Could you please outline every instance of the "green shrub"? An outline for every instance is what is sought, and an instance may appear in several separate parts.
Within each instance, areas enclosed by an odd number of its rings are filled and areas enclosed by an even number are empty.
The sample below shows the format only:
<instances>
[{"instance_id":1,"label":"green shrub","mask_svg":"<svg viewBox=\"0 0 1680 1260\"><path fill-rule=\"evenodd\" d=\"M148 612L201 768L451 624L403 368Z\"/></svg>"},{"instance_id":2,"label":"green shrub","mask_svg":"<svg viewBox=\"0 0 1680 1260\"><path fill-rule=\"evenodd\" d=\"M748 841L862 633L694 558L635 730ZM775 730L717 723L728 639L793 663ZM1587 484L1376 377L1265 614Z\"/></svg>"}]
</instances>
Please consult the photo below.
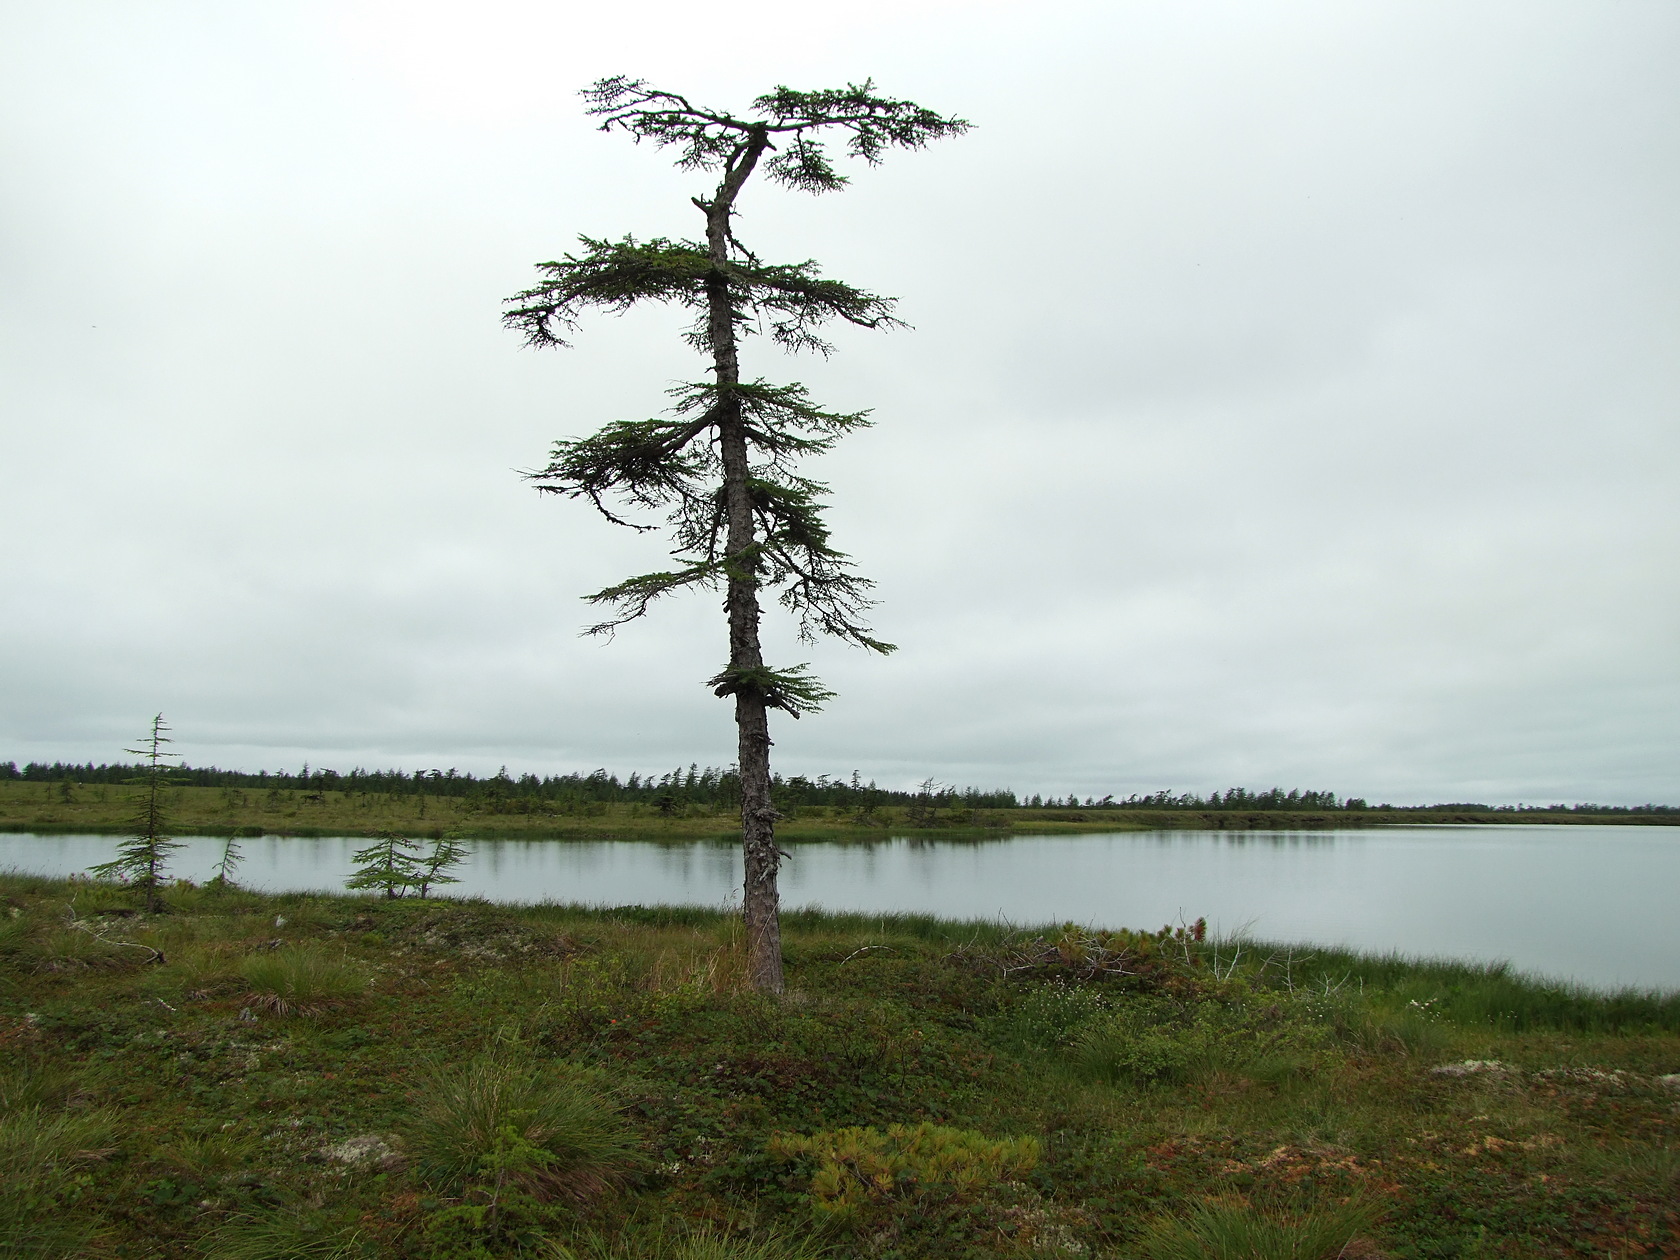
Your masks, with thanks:
<instances>
[{"instance_id":1,"label":"green shrub","mask_svg":"<svg viewBox=\"0 0 1680 1260\"><path fill-rule=\"evenodd\" d=\"M589 1199L623 1182L640 1163L635 1136L615 1105L591 1075L566 1063L541 1064L519 1047L496 1047L458 1068L437 1073L421 1090L422 1100L409 1129L422 1176L444 1189L512 1184L541 1201L557 1197L575 1200Z\"/></svg>"},{"instance_id":2,"label":"green shrub","mask_svg":"<svg viewBox=\"0 0 1680 1260\"><path fill-rule=\"evenodd\" d=\"M1036 1138L990 1139L977 1132L925 1123L914 1126L892 1125L885 1129L851 1127L805 1135L777 1133L767 1143L771 1155L788 1160L808 1160L813 1165L810 1182L811 1204L820 1218L849 1218L867 1203L905 1197L969 1198L1002 1182L1023 1178L1036 1167L1042 1150Z\"/></svg>"},{"instance_id":3,"label":"green shrub","mask_svg":"<svg viewBox=\"0 0 1680 1260\"><path fill-rule=\"evenodd\" d=\"M999 1014L998 1023L1005 1040L1012 1043L1044 1049L1070 1045L1085 1028L1108 1013L1112 1005L1111 997L1099 988L1054 980L1016 990Z\"/></svg>"},{"instance_id":4,"label":"green shrub","mask_svg":"<svg viewBox=\"0 0 1680 1260\"><path fill-rule=\"evenodd\" d=\"M1146 1228L1136 1247L1143 1260L1335 1260L1344 1255L1352 1239L1369 1228L1377 1213L1368 1205L1357 1201L1296 1214L1267 1213L1240 1202L1215 1200L1204 1203L1181 1218L1161 1218Z\"/></svg>"},{"instance_id":5,"label":"green shrub","mask_svg":"<svg viewBox=\"0 0 1680 1260\"><path fill-rule=\"evenodd\" d=\"M313 1014L339 1006L363 994L368 986L368 976L344 958L311 946L296 946L247 956L239 965L239 974L248 986L251 1000L279 1014Z\"/></svg>"},{"instance_id":6,"label":"green shrub","mask_svg":"<svg viewBox=\"0 0 1680 1260\"><path fill-rule=\"evenodd\" d=\"M1096 1079L1147 1084L1179 1081L1188 1075L1195 1058L1194 1049L1183 1035L1164 1028L1134 1028L1121 1021L1108 1021L1086 1031L1074 1044L1074 1061L1084 1075Z\"/></svg>"},{"instance_id":7,"label":"green shrub","mask_svg":"<svg viewBox=\"0 0 1680 1260\"><path fill-rule=\"evenodd\" d=\"M1074 1041L1070 1057L1081 1073L1094 1079L1143 1085L1171 1083L1228 1073L1275 1083L1308 1069L1328 1034L1299 1011L1274 1004L1265 1006L1204 1003L1185 1009L1167 1002L1139 1000L1116 1008L1109 1016L1088 1026Z\"/></svg>"}]
</instances>

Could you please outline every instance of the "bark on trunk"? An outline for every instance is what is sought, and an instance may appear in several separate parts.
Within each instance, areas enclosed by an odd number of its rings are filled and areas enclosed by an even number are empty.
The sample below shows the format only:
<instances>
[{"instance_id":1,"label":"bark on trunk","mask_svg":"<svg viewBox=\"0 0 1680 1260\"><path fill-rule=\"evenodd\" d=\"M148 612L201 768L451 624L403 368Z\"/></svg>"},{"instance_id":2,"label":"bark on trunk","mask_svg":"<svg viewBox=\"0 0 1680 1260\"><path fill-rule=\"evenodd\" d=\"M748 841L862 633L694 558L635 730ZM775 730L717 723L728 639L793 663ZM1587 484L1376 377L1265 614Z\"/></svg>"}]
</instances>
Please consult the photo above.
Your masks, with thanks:
<instances>
[{"instance_id":1,"label":"bark on trunk","mask_svg":"<svg viewBox=\"0 0 1680 1260\"><path fill-rule=\"evenodd\" d=\"M784 990L777 881L780 856L774 833L775 812L770 793L769 736L766 706L760 693L745 688L735 694L743 831L743 908L747 939L749 981L760 991L780 993ZM748 449L738 404L727 398L719 409L718 430L725 496L726 546L730 569L726 595L731 669L762 668L755 529L750 491ZM755 129L737 152L711 202L700 205L707 217L708 251L716 269L707 281L709 330L718 385L733 385L740 381L733 310L724 269L728 259L729 225L734 200L767 145L766 133Z\"/></svg>"}]
</instances>

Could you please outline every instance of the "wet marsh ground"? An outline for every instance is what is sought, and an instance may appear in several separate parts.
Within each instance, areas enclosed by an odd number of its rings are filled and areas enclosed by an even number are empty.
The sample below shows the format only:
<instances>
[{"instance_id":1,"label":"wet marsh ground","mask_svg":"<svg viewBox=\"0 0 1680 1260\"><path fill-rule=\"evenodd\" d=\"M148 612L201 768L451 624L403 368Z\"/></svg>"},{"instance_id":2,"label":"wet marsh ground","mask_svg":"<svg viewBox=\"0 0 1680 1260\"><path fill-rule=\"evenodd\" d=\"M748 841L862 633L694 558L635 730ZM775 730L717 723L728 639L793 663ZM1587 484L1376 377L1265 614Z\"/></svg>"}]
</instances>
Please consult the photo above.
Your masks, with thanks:
<instances>
[{"instance_id":1,"label":"wet marsh ground","mask_svg":"<svg viewBox=\"0 0 1680 1260\"><path fill-rule=\"evenodd\" d=\"M1587 994L1480 968L1196 940L1193 933L1025 931L923 918L788 914L785 925L790 993L778 1000L743 990L739 921L713 911L632 907L611 910L171 888L168 914L141 915L133 893L105 884L2 876L0 893L0 1253L39 1256L713 1257L1177 1257L1679 1257L1680 997Z\"/></svg>"}]
</instances>

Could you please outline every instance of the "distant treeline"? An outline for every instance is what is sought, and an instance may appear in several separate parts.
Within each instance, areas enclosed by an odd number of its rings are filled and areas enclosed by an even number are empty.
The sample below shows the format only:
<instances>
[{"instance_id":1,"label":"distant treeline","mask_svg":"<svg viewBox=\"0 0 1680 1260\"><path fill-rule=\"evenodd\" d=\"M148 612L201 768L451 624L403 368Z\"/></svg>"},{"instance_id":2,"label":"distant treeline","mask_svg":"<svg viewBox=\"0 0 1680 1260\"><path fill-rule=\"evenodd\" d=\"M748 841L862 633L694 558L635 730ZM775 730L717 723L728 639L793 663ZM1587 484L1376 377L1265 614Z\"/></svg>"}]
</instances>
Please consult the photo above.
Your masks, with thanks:
<instances>
[{"instance_id":1,"label":"distant treeline","mask_svg":"<svg viewBox=\"0 0 1680 1260\"><path fill-rule=\"evenodd\" d=\"M660 774L633 773L623 780L601 768L589 774L511 776L505 769L483 779L453 768L379 771L313 769L306 764L297 772L241 772L209 767L174 766L166 772L171 783L187 786L296 791L443 796L484 800L523 799L556 802L634 802L730 806L739 803L739 778L734 768L688 766ZM774 798L785 805L870 809L885 806L986 809L1032 808L1249 812L1403 811L1410 812L1517 812L1599 814L1680 814L1680 807L1668 805L1604 806L1590 803L1500 806L1460 802L1421 806L1370 805L1360 797L1341 798L1329 791L1231 788L1202 798L1192 793L1091 797L1021 796L1009 789L956 788L929 780L910 790L882 788L855 772L848 777L774 777ZM142 768L133 764L74 764L0 761L0 781L123 783L138 777Z\"/></svg>"},{"instance_id":2,"label":"distant treeline","mask_svg":"<svg viewBox=\"0 0 1680 1260\"><path fill-rule=\"evenodd\" d=\"M740 803L739 775L734 768L688 766L660 774L631 773L625 780L601 768L589 774L510 776L505 767L494 776L480 778L453 768L379 771L313 769L306 764L297 772L249 772L182 766L165 771L170 783L189 786L454 797L484 800L523 799L557 802L638 802L728 806ZM957 789L928 782L915 791L886 790L854 773L847 779L773 776L776 801L791 805L826 805L866 809L897 804L932 803L942 807L1013 808L1021 804L1011 790ZM136 777L142 768L127 764L26 763L21 770L12 761L0 762L0 780L121 784Z\"/></svg>"}]
</instances>

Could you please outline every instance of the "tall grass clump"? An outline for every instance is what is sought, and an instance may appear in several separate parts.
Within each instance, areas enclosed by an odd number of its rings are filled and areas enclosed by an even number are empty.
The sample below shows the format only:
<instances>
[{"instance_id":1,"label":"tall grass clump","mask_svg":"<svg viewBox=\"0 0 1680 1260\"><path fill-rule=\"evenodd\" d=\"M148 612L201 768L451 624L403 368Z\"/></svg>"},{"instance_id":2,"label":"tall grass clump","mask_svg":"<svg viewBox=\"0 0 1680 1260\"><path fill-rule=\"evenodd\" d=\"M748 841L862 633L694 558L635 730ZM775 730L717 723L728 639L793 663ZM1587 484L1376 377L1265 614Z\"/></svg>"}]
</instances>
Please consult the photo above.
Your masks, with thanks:
<instances>
[{"instance_id":1,"label":"tall grass clump","mask_svg":"<svg viewBox=\"0 0 1680 1260\"><path fill-rule=\"evenodd\" d=\"M199 1243L198 1250L209 1260L351 1260L371 1254L356 1230L338 1223L319 1213L283 1208L259 1214L239 1217L218 1228Z\"/></svg>"},{"instance_id":2,"label":"tall grass clump","mask_svg":"<svg viewBox=\"0 0 1680 1260\"><path fill-rule=\"evenodd\" d=\"M83 1196L85 1185L77 1178L82 1167L110 1156L114 1119L109 1112L56 1113L41 1105L28 1105L0 1114L0 1255L27 1260L53 1260L82 1255L96 1229L86 1215L66 1215Z\"/></svg>"},{"instance_id":3,"label":"tall grass clump","mask_svg":"<svg viewBox=\"0 0 1680 1260\"><path fill-rule=\"evenodd\" d=\"M522 1047L502 1045L480 1054L462 1066L437 1072L421 1089L421 1101L409 1128L421 1175L437 1187L458 1191L478 1186L495 1196L508 1184L538 1200L586 1201L622 1183L640 1164L636 1138L616 1105L590 1075L568 1064L540 1062Z\"/></svg>"},{"instance_id":4,"label":"tall grass clump","mask_svg":"<svg viewBox=\"0 0 1680 1260\"><path fill-rule=\"evenodd\" d=\"M297 946L247 956L239 965L239 973L248 987L252 1003L266 1007L277 1014L314 1014L340 1006L362 995L368 986L367 975L345 959L318 948Z\"/></svg>"},{"instance_id":5,"label":"tall grass clump","mask_svg":"<svg viewBox=\"0 0 1680 1260\"><path fill-rule=\"evenodd\" d=\"M1182 1217L1161 1219L1146 1228L1136 1247L1141 1260L1335 1260L1345 1254L1351 1241L1370 1227L1377 1215L1373 1208L1358 1201L1316 1209L1299 1214L1263 1211L1242 1202L1215 1200L1203 1203Z\"/></svg>"},{"instance_id":6,"label":"tall grass clump","mask_svg":"<svg viewBox=\"0 0 1680 1260\"><path fill-rule=\"evenodd\" d=\"M551 1240L544 1254L546 1260L817 1260L825 1252L809 1242L773 1233L756 1237L736 1237L709 1226L694 1226L662 1219L646 1225L633 1225L614 1240L596 1236L566 1243Z\"/></svg>"}]
</instances>

